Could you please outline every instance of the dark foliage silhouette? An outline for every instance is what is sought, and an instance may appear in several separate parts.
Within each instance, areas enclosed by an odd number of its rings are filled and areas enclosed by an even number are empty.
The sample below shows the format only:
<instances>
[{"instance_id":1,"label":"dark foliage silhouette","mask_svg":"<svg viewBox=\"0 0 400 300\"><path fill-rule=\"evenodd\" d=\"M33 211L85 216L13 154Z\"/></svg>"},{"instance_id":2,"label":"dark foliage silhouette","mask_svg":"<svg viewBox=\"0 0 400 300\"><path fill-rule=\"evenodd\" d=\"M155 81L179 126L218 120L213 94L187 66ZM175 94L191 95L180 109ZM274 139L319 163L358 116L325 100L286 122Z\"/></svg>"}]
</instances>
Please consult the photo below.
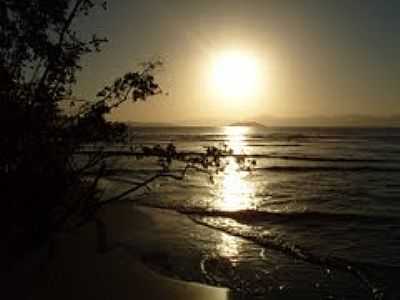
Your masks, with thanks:
<instances>
[{"instance_id":1,"label":"dark foliage silhouette","mask_svg":"<svg viewBox=\"0 0 400 300\"><path fill-rule=\"evenodd\" d=\"M94 35L88 40L82 40L73 24L77 18L87 16L94 9L107 9L106 2L96 3L90 0L5 0L0 3L0 159L0 177L2 184L0 195L2 206L0 219L2 235L6 245L2 250L8 252L6 256L16 256L48 240L53 233L95 220L96 211L101 207L120 200L135 191L148 186L153 181L162 177L169 177L182 180L188 171L192 169L206 173L212 182L214 172L224 169L223 157L232 154L226 146L221 148L211 147L202 154L179 153L174 145L149 147L139 147L139 153L133 151L127 154L138 157L151 156L158 158L159 171L142 182L132 184L131 188L109 199L99 197L98 183L103 177L112 176L112 171L107 166L107 157L122 154L106 152L101 146L85 153L81 146L125 141L127 128L124 124L107 121L105 116L122 103L128 101L143 101L163 92L153 76L162 63L157 60L142 64L139 71L127 73L99 92L94 100L88 101L78 101L72 97L72 90L76 80L76 74L81 69L80 60L84 55L100 51L100 46L108 40ZM173 161L179 161L185 165L182 171L172 173L170 166ZM85 155L84 163L76 163L76 155ZM247 164L243 157L238 157L238 162L243 168ZM62 109L68 106L73 107L75 111Z\"/></svg>"},{"instance_id":2,"label":"dark foliage silhouette","mask_svg":"<svg viewBox=\"0 0 400 300\"><path fill-rule=\"evenodd\" d=\"M78 112L71 115L61 109L67 100L71 106L75 104L72 98L72 89L76 81L76 73L81 69L80 60L84 55L99 51L101 45L108 40L94 36L89 40L82 40L73 25L75 19L89 14L91 10L96 8L107 9L106 3L97 4L89 0L33 0L5 0L0 3L0 147L0 175L2 184L1 195L2 202L1 219L2 236L8 246L3 250L16 254L48 239L52 232L61 230L73 215L88 216L92 201L96 198L96 186L103 167L96 178L89 179L81 175L86 170L102 163L103 155L98 152L90 155L85 165L77 167L73 155L82 144L123 139L126 129L124 125L105 121L105 115L123 102L145 100L150 96L162 93L152 74L162 64L157 61L144 64L139 72L127 73L100 92L95 100L79 103Z\"/></svg>"}]
</instances>

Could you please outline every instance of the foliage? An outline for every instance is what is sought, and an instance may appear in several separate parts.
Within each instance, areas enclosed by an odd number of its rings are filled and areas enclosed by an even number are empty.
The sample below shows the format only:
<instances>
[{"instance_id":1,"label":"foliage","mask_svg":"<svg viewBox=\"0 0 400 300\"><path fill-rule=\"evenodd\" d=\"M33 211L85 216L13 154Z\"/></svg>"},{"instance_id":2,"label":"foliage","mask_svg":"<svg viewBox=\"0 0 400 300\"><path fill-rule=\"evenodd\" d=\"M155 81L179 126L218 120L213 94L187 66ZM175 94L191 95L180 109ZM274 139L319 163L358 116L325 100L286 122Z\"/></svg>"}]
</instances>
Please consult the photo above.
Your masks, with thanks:
<instances>
[{"instance_id":1,"label":"foliage","mask_svg":"<svg viewBox=\"0 0 400 300\"><path fill-rule=\"evenodd\" d=\"M60 109L65 100L71 98L73 86L76 82L76 74L81 69L80 60L83 56L100 50L100 46L108 40L93 35L88 41L80 39L78 31L74 29L73 23L79 17L88 15L90 11L96 7L107 9L106 3L98 3L88 0L5 0L0 3L0 150L0 178L2 182L0 196L2 200L1 221L2 235L13 250L28 248L35 244L47 239L52 232L60 230L73 215L88 216L88 209L96 195L96 187L101 171L95 178L89 179L82 176L84 170L103 163L103 153L93 153L85 166L77 166L74 161L74 155L81 145L98 141L108 141L116 139L123 139L126 129L124 125L106 121L105 116L123 102L144 100L162 92L152 73L162 64L157 61L144 64L141 71L127 73L100 92L95 100L84 103L76 114L68 115Z\"/></svg>"},{"instance_id":2,"label":"foliage","mask_svg":"<svg viewBox=\"0 0 400 300\"><path fill-rule=\"evenodd\" d=\"M77 73L81 68L80 59L85 55L100 51L100 46L108 40L93 35L90 40L82 40L72 24L78 17L85 16L95 7L108 8L105 2L97 4L90 0L3 0L0 4L0 121L0 178L2 185L0 192L2 207L0 216L2 236L8 246L8 251L17 254L47 240L55 232L62 230L71 225L78 225L94 219L97 209L121 199L161 177L183 179L188 170L193 169L207 174L212 182L214 173L222 170L225 166L222 158L233 153L226 147L209 147L204 154L181 153L171 144L167 146L140 147L140 154L132 151L126 154L138 157L157 156L160 170L142 182L132 184L131 188L109 199L100 200L98 185L101 178L112 175L112 171L106 168L106 159L114 153L104 152L102 148L85 153L86 159L85 163L76 164L76 157L84 145L125 140L126 125L107 121L105 116L126 101L143 101L162 92L153 75L162 64L159 60L142 64L140 71L127 73L99 92L94 100L77 103L71 96ZM173 161L184 163L185 167L180 174L173 173L170 168ZM78 108L76 113L67 114L61 108L66 102ZM244 157L237 157L238 165L247 168Z\"/></svg>"}]
</instances>

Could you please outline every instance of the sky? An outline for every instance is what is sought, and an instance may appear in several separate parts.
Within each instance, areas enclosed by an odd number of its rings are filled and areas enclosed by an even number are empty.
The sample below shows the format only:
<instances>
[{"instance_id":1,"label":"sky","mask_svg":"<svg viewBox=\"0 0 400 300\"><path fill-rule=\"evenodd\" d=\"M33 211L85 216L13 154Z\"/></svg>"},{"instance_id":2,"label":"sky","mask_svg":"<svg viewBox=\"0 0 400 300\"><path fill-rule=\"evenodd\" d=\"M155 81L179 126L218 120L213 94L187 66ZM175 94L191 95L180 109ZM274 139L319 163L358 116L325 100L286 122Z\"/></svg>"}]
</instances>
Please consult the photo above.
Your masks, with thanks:
<instances>
[{"instance_id":1,"label":"sky","mask_svg":"<svg viewBox=\"0 0 400 300\"><path fill-rule=\"evenodd\" d=\"M177 122L194 121L207 123L216 120L248 120L268 116L291 117L361 115L389 116L400 113L400 87L398 83L400 72L400 1L396 0L237 0L109 0L109 9L105 12L97 10L87 18L78 22L77 26L83 34L96 33L109 39L102 52L83 59L84 68L78 78L76 96L92 99L98 90L118 76L128 71L137 70L140 62L161 57L165 66L155 75L167 95L154 97L144 103L126 104L113 113L113 119L121 121L160 122ZM213 81L213 70L216 59L233 51L251 57L257 65L257 93L232 98L216 91Z\"/></svg>"}]
</instances>

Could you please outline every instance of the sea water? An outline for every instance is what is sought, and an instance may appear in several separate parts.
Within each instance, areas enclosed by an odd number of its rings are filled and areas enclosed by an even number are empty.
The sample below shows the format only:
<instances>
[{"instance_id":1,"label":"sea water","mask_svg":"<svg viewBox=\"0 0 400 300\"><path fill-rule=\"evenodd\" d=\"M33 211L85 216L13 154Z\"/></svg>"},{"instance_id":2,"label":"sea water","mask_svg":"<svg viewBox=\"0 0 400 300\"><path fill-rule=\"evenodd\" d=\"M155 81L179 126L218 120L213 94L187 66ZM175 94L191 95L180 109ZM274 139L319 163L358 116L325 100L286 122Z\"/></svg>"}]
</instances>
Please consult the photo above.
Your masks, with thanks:
<instances>
[{"instance_id":1,"label":"sea water","mask_svg":"<svg viewBox=\"0 0 400 300\"><path fill-rule=\"evenodd\" d=\"M190 127L130 128L130 145L114 145L113 150L135 149L135 145L166 145L172 142L180 152L203 153L208 146L229 147L235 155L245 155L257 162L250 170L241 170L233 158L223 171L213 175L213 180L201 172L189 172L183 181L162 177L147 188L129 196L141 205L177 210L193 222L206 226L220 233L218 239L203 236L199 233L189 234L190 240L165 253L177 263L164 268L179 278L232 288L232 299L399 299L400 291L396 284L400 275L400 128L276 128L228 126L224 127ZM143 180L160 170L155 158L138 159L129 156L115 158L111 164L119 176L113 182L114 193L129 187L129 180ZM172 164L172 171L179 172L183 166L179 164ZM163 268L163 262L158 261L159 267Z\"/></svg>"}]
</instances>

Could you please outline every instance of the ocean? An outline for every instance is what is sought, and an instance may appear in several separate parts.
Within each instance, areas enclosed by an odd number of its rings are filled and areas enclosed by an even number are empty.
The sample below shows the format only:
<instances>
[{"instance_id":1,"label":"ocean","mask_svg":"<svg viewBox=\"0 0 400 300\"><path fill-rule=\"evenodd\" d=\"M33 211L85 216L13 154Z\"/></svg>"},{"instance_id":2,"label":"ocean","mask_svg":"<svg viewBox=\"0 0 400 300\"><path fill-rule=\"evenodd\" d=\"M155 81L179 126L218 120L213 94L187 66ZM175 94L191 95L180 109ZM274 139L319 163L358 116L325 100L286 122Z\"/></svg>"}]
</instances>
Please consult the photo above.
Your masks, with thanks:
<instances>
[{"instance_id":1,"label":"ocean","mask_svg":"<svg viewBox=\"0 0 400 300\"><path fill-rule=\"evenodd\" d=\"M209 176L199 172L189 172L183 181L166 178L159 179L148 187L128 196L137 205L177 210L182 217L213 230L217 235L204 234L199 230L192 231L190 226L172 223L167 225L185 233L188 237L178 243L170 237L159 237L170 241L167 246L150 250L145 261L162 272L177 278L231 288L231 299L400 299L400 288L397 284L400 277L400 128L275 128L229 126L225 127L192 127L130 128L131 145L113 145L113 150L131 149L138 145L166 145L172 142L180 152L204 152L206 147L227 145L236 154L243 154L257 162L250 170L240 170L235 160L231 159L224 171L214 175L211 183ZM155 158L137 159L133 156L110 158L109 165L118 173L109 183L105 197L129 187L129 182L146 179L160 169ZM182 164L172 164L172 171L182 170Z\"/></svg>"}]
</instances>

